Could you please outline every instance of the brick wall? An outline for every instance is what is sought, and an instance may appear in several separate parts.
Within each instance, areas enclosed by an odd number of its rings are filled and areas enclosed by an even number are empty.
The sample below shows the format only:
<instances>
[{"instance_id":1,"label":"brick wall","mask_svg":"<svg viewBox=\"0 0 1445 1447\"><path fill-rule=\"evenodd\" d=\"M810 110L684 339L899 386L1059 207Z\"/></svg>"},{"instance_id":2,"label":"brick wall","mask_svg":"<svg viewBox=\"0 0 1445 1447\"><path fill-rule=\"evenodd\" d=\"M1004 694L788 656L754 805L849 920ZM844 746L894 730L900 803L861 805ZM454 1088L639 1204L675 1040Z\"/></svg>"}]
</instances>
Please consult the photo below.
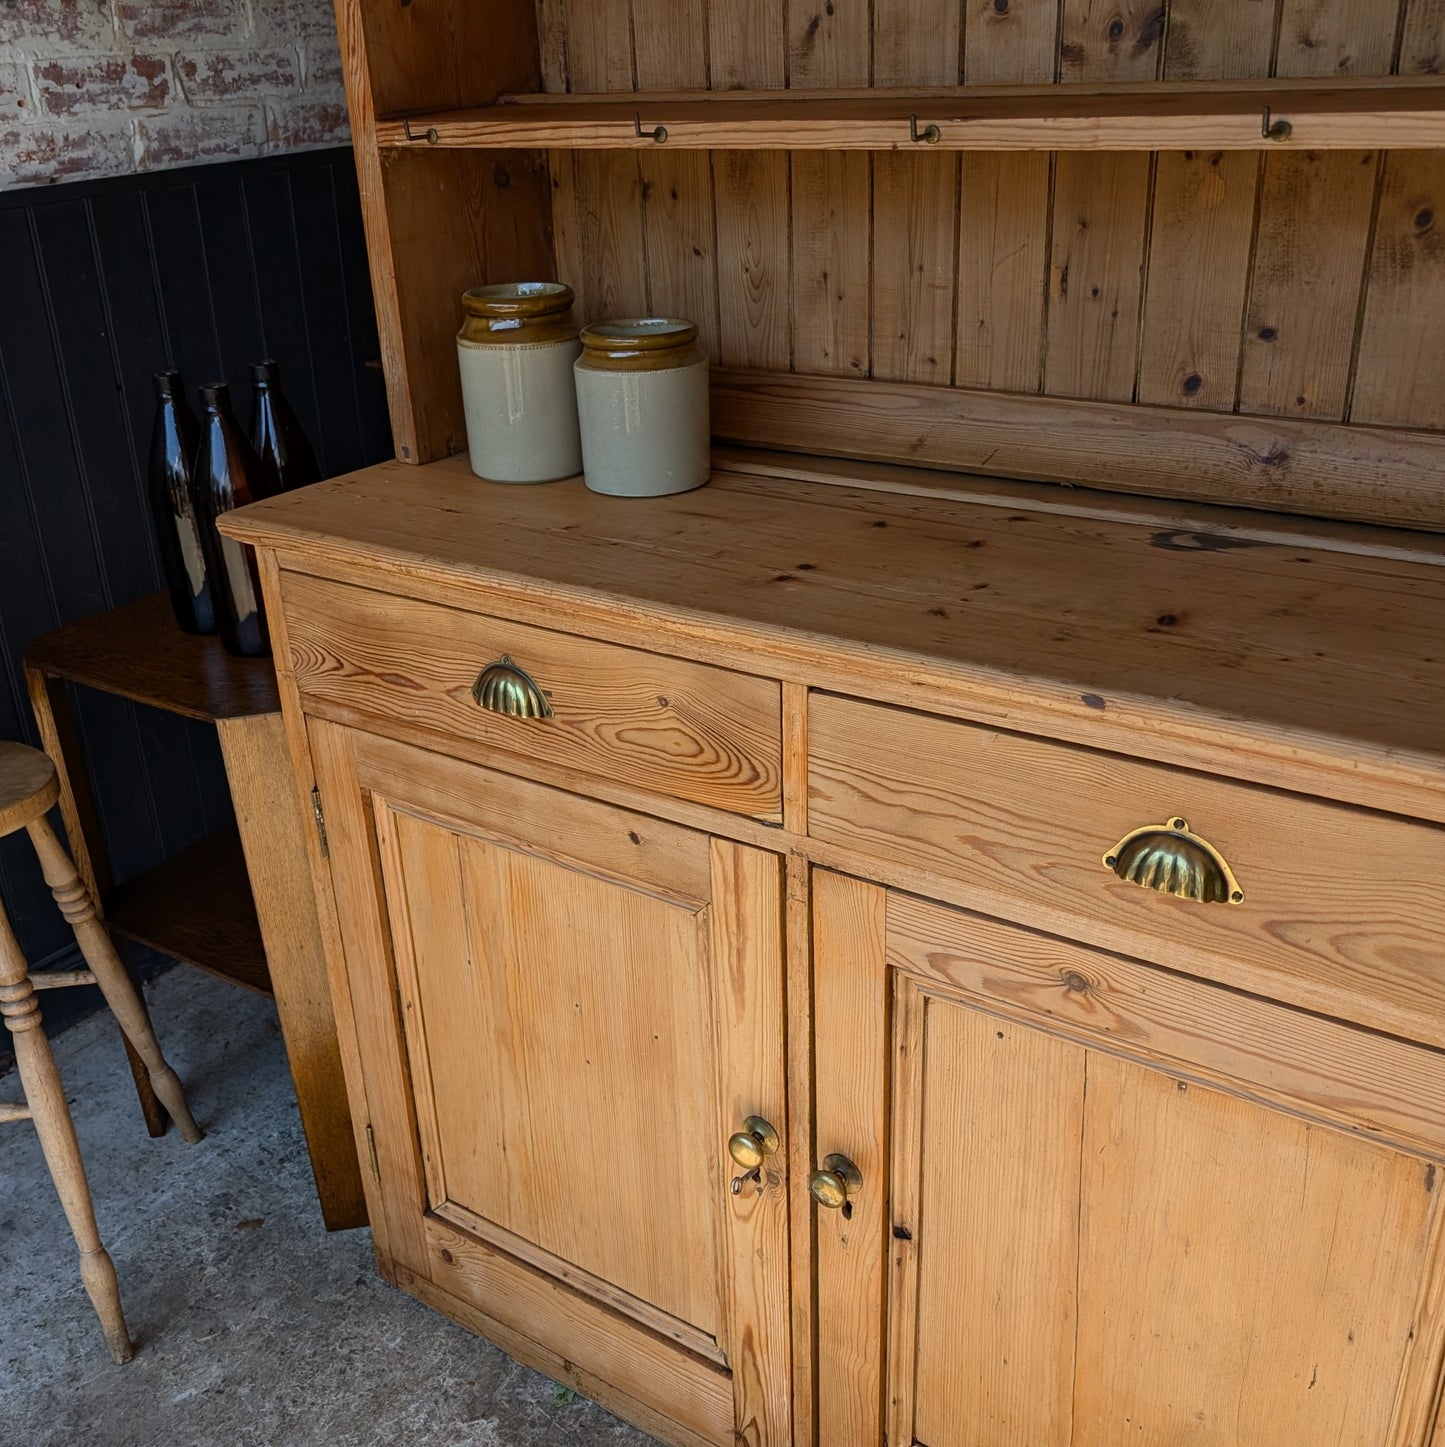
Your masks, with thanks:
<instances>
[{"instance_id":1,"label":"brick wall","mask_svg":"<svg viewBox=\"0 0 1445 1447\"><path fill-rule=\"evenodd\" d=\"M331 0L0 0L0 188L119 174L337 144L349 138Z\"/></svg>"}]
</instances>

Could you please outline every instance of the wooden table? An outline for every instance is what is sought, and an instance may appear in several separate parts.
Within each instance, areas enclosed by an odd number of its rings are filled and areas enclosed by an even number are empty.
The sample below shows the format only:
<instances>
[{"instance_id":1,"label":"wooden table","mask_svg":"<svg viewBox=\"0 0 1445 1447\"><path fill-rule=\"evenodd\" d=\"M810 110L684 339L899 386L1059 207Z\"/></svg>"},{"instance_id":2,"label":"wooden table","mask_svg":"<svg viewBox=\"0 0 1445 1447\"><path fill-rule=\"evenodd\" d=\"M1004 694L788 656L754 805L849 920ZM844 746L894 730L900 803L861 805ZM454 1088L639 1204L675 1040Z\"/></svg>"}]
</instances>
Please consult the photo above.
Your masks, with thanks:
<instances>
[{"instance_id":1,"label":"wooden table","mask_svg":"<svg viewBox=\"0 0 1445 1447\"><path fill-rule=\"evenodd\" d=\"M177 629L164 593L158 593L37 637L25 654L28 688L44 747L60 770L62 815L75 861L113 932L275 999L325 1222L331 1230L366 1224L366 1213L303 837L305 823L294 788L270 660L239 659L227 653L216 636L195 637ZM237 822L194 843L134 879L114 884L66 683L89 687L172 713L213 723L217 729ZM135 1056L130 1059L151 1134L163 1132L166 1119Z\"/></svg>"}]
</instances>

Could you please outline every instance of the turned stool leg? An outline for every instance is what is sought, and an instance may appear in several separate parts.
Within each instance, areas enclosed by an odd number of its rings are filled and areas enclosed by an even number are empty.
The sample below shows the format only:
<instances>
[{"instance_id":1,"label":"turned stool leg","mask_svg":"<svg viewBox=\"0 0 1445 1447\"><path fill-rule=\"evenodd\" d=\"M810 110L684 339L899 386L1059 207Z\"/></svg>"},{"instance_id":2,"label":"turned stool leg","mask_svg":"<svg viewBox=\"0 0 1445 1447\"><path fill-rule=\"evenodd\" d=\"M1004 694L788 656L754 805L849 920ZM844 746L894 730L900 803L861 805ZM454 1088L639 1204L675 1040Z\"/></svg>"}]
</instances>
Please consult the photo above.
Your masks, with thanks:
<instances>
[{"instance_id":1,"label":"turned stool leg","mask_svg":"<svg viewBox=\"0 0 1445 1447\"><path fill-rule=\"evenodd\" d=\"M41 1027L40 1013L26 963L5 913L0 908L0 1012L11 1035L19 1076L48 1168L78 1247L81 1278L102 1326L111 1355L119 1364L131 1360L133 1349L125 1323L113 1261L101 1243L77 1138L51 1050Z\"/></svg>"},{"instance_id":2,"label":"turned stool leg","mask_svg":"<svg viewBox=\"0 0 1445 1447\"><path fill-rule=\"evenodd\" d=\"M179 1079L164 1058L148 1018L104 924L98 919L93 902L74 866L43 815L25 825L39 857L45 879L67 921L71 924L83 955L122 1030L144 1062L155 1093L177 1125L183 1139L192 1145L202 1138L185 1099Z\"/></svg>"}]
</instances>

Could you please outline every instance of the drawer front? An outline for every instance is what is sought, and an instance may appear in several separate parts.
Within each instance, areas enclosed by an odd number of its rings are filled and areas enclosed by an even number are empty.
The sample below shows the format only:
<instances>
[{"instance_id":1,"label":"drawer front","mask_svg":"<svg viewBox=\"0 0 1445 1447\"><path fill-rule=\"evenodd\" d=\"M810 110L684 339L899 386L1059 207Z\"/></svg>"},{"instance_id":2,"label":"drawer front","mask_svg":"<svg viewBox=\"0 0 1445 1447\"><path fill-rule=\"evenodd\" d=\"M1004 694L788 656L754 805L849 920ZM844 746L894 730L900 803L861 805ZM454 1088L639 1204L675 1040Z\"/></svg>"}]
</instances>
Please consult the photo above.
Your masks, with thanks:
<instances>
[{"instance_id":1,"label":"drawer front","mask_svg":"<svg viewBox=\"0 0 1445 1447\"><path fill-rule=\"evenodd\" d=\"M442 749L457 740L769 821L781 818L781 700L778 682L286 571L281 579L291 665L303 702L372 724ZM472 689L484 668L507 657L537 684L552 716L523 717L490 711L475 700Z\"/></svg>"},{"instance_id":2,"label":"drawer front","mask_svg":"<svg viewBox=\"0 0 1445 1447\"><path fill-rule=\"evenodd\" d=\"M812 695L809 716L809 826L811 835L902 867L904 887L928 888L915 871L946 882L939 892L953 900L1329 1014L1445 1046L1445 829L1141 761L830 695ZM1221 894L1242 893L1239 903L1178 898L1116 876L1103 861L1127 835L1147 826L1163 826L1161 838L1141 838L1123 864L1157 844L1165 861L1191 852L1167 826L1181 817L1227 865Z\"/></svg>"}]
</instances>

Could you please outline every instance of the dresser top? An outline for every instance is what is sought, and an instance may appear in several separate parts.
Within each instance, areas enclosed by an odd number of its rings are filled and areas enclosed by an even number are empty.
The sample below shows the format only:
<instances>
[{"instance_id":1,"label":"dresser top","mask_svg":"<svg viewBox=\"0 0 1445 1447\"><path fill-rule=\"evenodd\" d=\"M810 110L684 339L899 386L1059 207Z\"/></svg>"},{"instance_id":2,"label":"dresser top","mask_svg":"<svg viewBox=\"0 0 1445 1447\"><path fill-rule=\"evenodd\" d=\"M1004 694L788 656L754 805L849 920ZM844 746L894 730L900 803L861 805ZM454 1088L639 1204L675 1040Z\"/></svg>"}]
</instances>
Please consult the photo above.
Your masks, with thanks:
<instances>
[{"instance_id":1,"label":"dresser top","mask_svg":"<svg viewBox=\"0 0 1445 1447\"><path fill-rule=\"evenodd\" d=\"M421 468L391 462L261 503L232 516L225 531L281 553L283 566L328 569L374 585L756 670L773 676L1188 765L1445 821L1445 567L1429 559L1440 540L1361 554L1334 541L1220 524L1230 514L1170 504L1167 518L1140 518L1140 508L1031 507L1027 489L995 490L988 500L914 495L720 469L706 488L672 498L632 500L593 495L576 480L531 487L480 482L459 458Z\"/></svg>"}]
</instances>

